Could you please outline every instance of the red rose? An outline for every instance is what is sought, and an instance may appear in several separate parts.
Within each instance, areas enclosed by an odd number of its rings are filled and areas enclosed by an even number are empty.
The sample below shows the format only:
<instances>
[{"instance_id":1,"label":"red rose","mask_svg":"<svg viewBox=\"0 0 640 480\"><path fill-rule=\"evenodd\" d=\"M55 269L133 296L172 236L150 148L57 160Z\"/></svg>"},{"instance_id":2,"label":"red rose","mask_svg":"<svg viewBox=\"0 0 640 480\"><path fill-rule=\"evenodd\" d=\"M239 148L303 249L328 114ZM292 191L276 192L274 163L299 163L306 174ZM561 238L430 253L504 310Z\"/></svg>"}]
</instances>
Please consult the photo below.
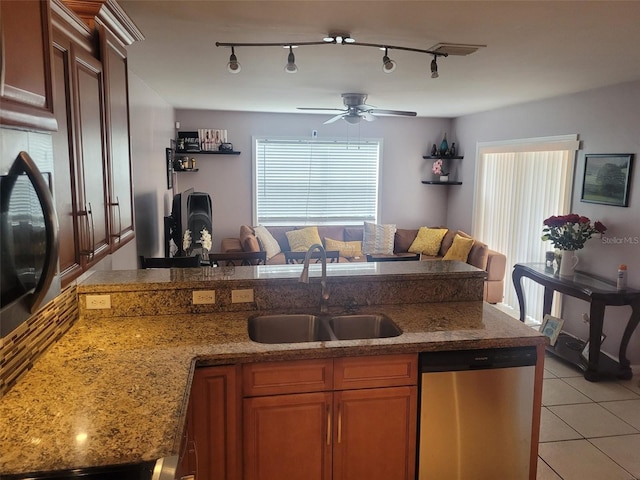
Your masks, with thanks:
<instances>
[{"instance_id":1,"label":"red rose","mask_svg":"<svg viewBox=\"0 0 640 480\"><path fill-rule=\"evenodd\" d=\"M580 216L578 220L578 223L583 224L588 224L590 223L590 219L589 218L584 216Z\"/></svg>"},{"instance_id":2,"label":"red rose","mask_svg":"<svg viewBox=\"0 0 640 480\"><path fill-rule=\"evenodd\" d=\"M594 227L597 232L601 233L605 233L607 229L607 227L603 225L600 221L596 221L594 224Z\"/></svg>"}]
</instances>

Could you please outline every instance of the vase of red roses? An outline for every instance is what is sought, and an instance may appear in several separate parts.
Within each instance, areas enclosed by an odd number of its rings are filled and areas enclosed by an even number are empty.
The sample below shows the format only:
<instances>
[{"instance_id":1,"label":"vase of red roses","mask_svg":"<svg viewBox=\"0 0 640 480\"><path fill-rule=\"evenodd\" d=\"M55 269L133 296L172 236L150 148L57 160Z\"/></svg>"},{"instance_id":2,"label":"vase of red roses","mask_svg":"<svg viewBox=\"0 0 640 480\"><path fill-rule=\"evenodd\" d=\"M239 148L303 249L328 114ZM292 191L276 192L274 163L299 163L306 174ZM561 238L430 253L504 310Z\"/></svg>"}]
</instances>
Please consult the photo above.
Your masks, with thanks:
<instances>
[{"instance_id":1,"label":"vase of red roses","mask_svg":"<svg viewBox=\"0 0 640 480\"><path fill-rule=\"evenodd\" d=\"M543 230L542 241L550 240L553 244L555 248L561 251L561 256L559 272L559 276L572 276L579 260L575 251L582 249L587 241L595 234L602 234L608 229L599 221L592 223L588 217L572 213L571 214L559 216L551 216L543 221Z\"/></svg>"}]
</instances>

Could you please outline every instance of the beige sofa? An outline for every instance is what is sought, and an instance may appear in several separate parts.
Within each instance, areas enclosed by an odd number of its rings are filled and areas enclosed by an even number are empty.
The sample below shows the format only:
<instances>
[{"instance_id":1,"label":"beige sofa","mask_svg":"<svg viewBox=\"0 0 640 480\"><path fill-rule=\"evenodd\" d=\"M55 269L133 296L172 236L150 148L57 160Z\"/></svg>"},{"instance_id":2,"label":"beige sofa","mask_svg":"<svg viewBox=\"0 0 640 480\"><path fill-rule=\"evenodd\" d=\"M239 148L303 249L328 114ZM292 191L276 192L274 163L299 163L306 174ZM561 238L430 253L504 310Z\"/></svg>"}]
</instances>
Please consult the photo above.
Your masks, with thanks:
<instances>
[{"instance_id":1,"label":"beige sofa","mask_svg":"<svg viewBox=\"0 0 640 480\"><path fill-rule=\"evenodd\" d=\"M497 303L502 301L506 269L506 257L501 253L489 249L487 245L479 241L475 240L467 259L467 263L487 272L484 291L484 300L490 303ZM247 225L241 225L239 238L224 238L221 243L221 253L261 251L262 247L256 236L253 228ZM362 225L354 226L334 226L326 225L317 227L319 236L325 245L327 238L341 242L362 241L364 229ZM396 229L394 241L394 255L407 255L409 248L416 237L419 229ZM306 228L302 226L270 226L265 227L278 243L282 252L291 250L286 232L296 229ZM429 256L421 255L423 260L442 259L451 246L456 234L470 238L472 237L461 231L449 230L444 236L437 256ZM285 253L278 253L267 260L267 264L285 264ZM340 262L366 261L365 255L356 257L339 257Z\"/></svg>"}]
</instances>

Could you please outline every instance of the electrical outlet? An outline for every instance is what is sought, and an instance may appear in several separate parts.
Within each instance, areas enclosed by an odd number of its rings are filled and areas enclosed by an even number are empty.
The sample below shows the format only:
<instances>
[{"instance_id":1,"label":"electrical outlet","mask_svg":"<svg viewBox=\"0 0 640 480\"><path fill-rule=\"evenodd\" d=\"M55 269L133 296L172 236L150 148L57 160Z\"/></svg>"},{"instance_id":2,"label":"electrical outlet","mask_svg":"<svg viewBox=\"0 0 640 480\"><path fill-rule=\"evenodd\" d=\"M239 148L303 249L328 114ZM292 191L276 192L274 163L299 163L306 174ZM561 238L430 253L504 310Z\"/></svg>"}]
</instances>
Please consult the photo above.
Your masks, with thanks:
<instances>
[{"instance_id":1,"label":"electrical outlet","mask_svg":"<svg viewBox=\"0 0 640 480\"><path fill-rule=\"evenodd\" d=\"M215 290L204 290L200 291L193 291L193 304L196 305L211 304L215 304L216 301Z\"/></svg>"},{"instance_id":2,"label":"electrical outlet","mask_svg":"<svg viewBox=\"0 0 640 480\"><path fill-rule=\"evenodd\" d=\"M86 295L86 309L111 309L111 300L110 295Z\"/></svg>"},{"instance_id":3,"label":"electrical outlet","mask_svg":"<svg viewBox=\"0 0 640 480\"><path fill-rule=\"evenodd\" d=\"M249 303L254 301L254 293L253 289L239 289L237 290L232 290L231 295L232 299L232 303Z\"/></svg>"}]
</instances>

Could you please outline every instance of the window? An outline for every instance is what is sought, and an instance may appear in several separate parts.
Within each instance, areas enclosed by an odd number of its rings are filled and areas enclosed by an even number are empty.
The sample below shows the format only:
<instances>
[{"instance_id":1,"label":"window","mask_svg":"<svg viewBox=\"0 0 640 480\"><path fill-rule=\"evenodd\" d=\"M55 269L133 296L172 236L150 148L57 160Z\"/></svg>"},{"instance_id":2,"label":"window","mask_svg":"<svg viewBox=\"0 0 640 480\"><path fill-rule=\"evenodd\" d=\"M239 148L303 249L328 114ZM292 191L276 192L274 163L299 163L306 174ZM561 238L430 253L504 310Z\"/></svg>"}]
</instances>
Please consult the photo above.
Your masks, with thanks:
<instances>
[{"instance_id":1,"label":"window","mask_svg":"<svg viewBox=\"0 0 640 480\"><path fill-rule=\"evenodd\" d=\"M364 221L376 221L378 217L378 204L381 140L366 140L352 141L332 140L322 141L307 139L278 139L256 138L254 150L254 224L269 225L283 225L360 224Z\"/></svg>"},{"instance_id":2,"label":"window","mask_svg":"<svg viewBox=\"0 0 640 480\"><path fill-rule=\"evenodd\" d=\"M504 304L519 312L519 306L510 277L510 267L516 263L545 262L545 251L554 249L551 244L541 240L544 219L550 216L569 213L575 153L578 147L577 135L523 140L498 144L483 144L479 145L473 234L492 248L507 255L507 275L505 279ZM543 287L525 279L523 289L526 301L527 314L537 323L542 322ZM554 300L554 314L558 315L560 302Z\"/></svg>"}]
</instances>

